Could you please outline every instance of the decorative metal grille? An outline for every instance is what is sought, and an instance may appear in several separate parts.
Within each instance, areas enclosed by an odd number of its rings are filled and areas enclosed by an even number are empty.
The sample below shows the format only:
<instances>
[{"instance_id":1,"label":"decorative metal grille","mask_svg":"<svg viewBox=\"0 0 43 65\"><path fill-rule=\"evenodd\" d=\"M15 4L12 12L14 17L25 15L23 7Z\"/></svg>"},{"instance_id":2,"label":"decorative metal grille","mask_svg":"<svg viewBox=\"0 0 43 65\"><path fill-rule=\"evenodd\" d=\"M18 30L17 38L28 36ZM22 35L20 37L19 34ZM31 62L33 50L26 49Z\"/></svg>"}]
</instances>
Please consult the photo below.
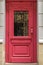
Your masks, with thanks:
<instances>
[{"instance_id":1,"label":"decorative metal grille","mask_svg":"<svg viewBox=\"0 0 43 65\"><path fill-rule=\"evenodd\" d=\"M26 11L15 11L14 14L14 36L27 36L28 34L28 12Z\"/></svg>"}]
</instances>

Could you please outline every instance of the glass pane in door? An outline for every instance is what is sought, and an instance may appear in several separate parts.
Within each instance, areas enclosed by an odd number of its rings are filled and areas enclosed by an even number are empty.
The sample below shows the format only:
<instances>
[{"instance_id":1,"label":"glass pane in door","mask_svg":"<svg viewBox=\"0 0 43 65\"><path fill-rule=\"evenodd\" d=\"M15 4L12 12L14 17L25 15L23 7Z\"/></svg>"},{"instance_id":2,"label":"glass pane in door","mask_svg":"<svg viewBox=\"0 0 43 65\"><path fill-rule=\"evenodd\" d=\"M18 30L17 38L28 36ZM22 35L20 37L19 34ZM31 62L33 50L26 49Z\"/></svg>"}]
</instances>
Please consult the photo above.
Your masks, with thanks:
<instances>
[{"instance_id":1,"label":"glass pane in door","mask_svg":"<svg viewBox=\"0 0 43 65\"><path fill-rule=\"evenodd\" d=\"M28 36L28 12L26 11L15 11L14 14L14 36Z\"/></svg>"}]
</instances>

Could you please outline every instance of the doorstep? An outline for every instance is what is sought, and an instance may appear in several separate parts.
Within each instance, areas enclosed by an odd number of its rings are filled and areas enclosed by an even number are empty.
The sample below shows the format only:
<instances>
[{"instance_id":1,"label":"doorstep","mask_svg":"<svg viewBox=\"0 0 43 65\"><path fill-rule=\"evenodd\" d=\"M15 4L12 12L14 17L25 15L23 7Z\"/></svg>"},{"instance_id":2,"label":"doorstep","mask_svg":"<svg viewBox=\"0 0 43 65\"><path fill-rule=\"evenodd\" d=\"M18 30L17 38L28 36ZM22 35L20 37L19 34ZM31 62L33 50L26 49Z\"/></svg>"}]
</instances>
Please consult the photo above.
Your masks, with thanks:
<instances>
[{"instance_id":1,"label":"doorstep","mask_svg":"<svg viewBox=\"0 0 43 65\"><path fill-rule=\"evenodd\" d=\"M5 65L40 65L37 63L5 63Z\"/></svg>"}]
</instances>

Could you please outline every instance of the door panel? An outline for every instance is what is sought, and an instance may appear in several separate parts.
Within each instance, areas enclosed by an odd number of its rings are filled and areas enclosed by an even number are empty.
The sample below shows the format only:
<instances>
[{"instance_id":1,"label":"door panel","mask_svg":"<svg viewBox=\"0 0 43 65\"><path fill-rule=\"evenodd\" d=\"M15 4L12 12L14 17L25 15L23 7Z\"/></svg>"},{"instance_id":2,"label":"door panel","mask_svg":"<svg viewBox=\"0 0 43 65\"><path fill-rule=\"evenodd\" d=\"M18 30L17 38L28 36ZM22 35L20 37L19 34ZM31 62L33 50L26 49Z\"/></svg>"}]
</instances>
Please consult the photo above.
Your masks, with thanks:
<instances>
[{"instance_id":1,"label":"door panel","mask_svg":"<svg viewBox=\"0 0 43 65\"><path fill-rule=\"evenodd\" d=\"M9 24L9 37L8 35L9 39L9 44L8 42L9 46L8 49L9 47L9 54L8 52L9 58L9 62L33 62L33 32L34 34L33 29L33 2L13 2L11 3L10 1L9 6L8 12L9 10L8 14L9 12L9 17L8 15L9 19L9 22L8 20Z\"/></svg>"}]
</instances>

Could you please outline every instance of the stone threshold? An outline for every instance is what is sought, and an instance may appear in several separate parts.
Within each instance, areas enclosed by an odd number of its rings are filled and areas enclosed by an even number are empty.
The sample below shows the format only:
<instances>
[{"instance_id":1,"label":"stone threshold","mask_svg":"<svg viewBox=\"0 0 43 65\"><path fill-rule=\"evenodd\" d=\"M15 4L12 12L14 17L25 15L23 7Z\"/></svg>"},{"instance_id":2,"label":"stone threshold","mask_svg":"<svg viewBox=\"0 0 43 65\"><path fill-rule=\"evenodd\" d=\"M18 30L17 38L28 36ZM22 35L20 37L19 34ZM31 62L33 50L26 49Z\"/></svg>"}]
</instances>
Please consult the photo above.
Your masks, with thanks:
<instances>
[{"instance_id":1,"label":"stone threshold","mask_svg":"<svg viewBox=\"0 0 43 65\"><path fill-rule=\"evenodd\" d=\"M5 65L40 65L37 63L5 63Z\"/></svg>"}]
</instances>

